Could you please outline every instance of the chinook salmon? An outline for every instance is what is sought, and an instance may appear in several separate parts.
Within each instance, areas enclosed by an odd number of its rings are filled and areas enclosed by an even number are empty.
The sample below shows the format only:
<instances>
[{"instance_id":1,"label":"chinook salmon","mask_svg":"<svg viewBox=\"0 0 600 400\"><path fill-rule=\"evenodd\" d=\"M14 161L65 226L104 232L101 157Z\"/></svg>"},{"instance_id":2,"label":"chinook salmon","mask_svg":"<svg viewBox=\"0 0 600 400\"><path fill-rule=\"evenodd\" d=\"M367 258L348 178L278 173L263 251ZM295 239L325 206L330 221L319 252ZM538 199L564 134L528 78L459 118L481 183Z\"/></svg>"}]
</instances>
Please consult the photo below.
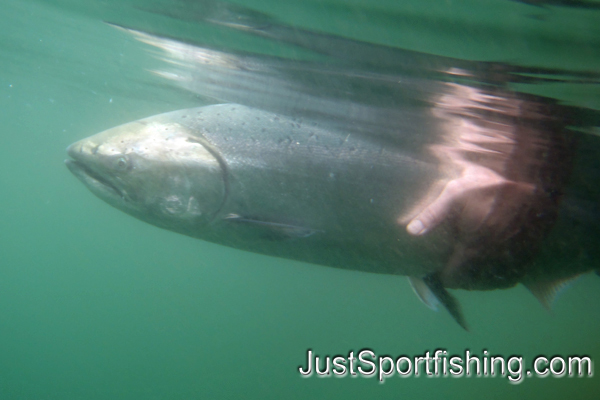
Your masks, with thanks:
<instances>
[{"instance_id":1,"label":"chinook salmon","mask_svg":"<svg viewBox=\"0 0 600 400\"><path fill-rule=\"evenodd\" d=\"M521 281L545 304L549 305L558 288L589 267L548 273L534 261L557 218L562 188L569 169L569 148L562 134L553 139L549 128L542 137L526 128L508 129L509 123L492 125L488 111L486 125L473 118L457 113L451 97L440 99L432 117L440 122L438 131L421 149L396 147L377 137L341 132L312 121L284 116L236 104L222 104L164 113L113 128L75 143L68 148L67 168L98 197L119 209L150 224L196 238L252 252L326 266L408 277L420 300L434 309L441 303L464 329L468 329L459 305L447 288L482 290L511 287ZM457 119L471 121L471 126L462 126L458 133L449 122ZM508 113L500 101L496 106L504 117Z\"/></svg>"}]
</instances>

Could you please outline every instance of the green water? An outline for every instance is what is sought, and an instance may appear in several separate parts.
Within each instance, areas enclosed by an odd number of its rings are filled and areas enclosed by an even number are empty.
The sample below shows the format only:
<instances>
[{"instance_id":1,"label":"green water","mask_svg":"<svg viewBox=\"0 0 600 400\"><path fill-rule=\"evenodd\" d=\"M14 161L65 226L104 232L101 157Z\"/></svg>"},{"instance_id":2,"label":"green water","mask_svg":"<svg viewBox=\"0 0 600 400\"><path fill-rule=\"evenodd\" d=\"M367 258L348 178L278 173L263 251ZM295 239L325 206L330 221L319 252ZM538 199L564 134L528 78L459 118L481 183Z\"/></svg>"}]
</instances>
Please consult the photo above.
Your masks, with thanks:
<instances>
[{"instance_id":1,"label":"green water","mask_svg":"<svg viewBox=\"0 0 600 400\"><path fill-rule=\"evenodd\" d=\"M600 358L600 278L587 274L559 299L552 313L547 313L523 287L486 293L455 291L470 322L471 333L463 332L447 314L432 312L421 304L403 278L336 270L237 251L167 232L128 217L94 197L63 166L67 144L113 126L153 114L202 104L205 100L155 81L148 71L160 64L150 51L127 34L101 22L105 19L135 20L141 25L166 24L163 19L115 8L113 2L60 2L61 8L41 2L4 0L0 39L1 198L0 293L0 399L309 399L368 398L453 399L595 399L600 397L599 377L527 378L515 386L505 378L391 377L382 385L374 378L301 378L297 368L305 363L307 348L324 357L370 348L377 354L416 356L439 348L460 355L468 349L480 356L484 349L495 355L523 355L526 364L538 355L588 355L596 364ZM600 66L598 10L526 6L515 2L489 2L489 9L449 2L382 3L363 12L366 2L243 2L237 2L271 14L288 23L363 40L449 56L483 60L509 60L523 64L597 72ZM542 88L564 102L591 107L600 105L597 84L559 84ZM210 42L235 48L234 39L208 32ZM188 27L181 26L182 34L192 34Z\"/></svg>"}]
</instances>

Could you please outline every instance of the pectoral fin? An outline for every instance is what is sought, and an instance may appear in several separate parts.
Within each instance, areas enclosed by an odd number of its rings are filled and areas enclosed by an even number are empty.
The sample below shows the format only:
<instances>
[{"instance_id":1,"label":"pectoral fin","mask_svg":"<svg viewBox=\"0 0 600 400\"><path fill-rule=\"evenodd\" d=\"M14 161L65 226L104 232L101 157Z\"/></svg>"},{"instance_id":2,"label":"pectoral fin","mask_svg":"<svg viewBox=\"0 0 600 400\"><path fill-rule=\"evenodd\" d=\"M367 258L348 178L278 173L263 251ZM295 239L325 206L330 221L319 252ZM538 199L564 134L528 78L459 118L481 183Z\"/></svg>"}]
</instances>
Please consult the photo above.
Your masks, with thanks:
<instances>
[{"instance_id":1,"label":"pectoral fin","mask_svg":"<svg viewBox=\"0 0 600 400\"><path fill-rule=\"evenodd\" d=\"M434 273L426 276L423 278L409 277L409 281L413 289L421 301L429 307L437 311L437 306L441 303L464 330L469 330L465 319L462 313L459 302L444 288L440 280L438 275Z\"/></svg>"},{"instance_id":2,"label":"pectoral fin","mask_svg":"<svg viewBox=\"0 0 600 400\"><path fill-rule=\"evenodd\" d=\"M249 218L243 217L237 214L229 214L224 219L229 222L254 227L266 237L271 240L277 240L295 238L305 238L311 236L316 233L322 231L301 226L263 220L256 218Z\"/></svg>"}]
</instances>

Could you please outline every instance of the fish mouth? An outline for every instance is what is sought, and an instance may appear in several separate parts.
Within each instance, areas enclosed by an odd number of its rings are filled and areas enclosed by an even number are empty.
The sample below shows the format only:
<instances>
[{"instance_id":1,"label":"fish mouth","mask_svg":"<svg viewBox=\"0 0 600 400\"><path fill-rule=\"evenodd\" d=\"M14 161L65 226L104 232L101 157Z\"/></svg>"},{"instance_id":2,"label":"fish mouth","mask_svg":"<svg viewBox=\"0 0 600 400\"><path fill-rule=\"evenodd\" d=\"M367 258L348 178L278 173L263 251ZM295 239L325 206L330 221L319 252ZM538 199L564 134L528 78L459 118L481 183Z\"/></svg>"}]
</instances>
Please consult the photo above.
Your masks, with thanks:
<instances>
[{"instance_id":1,"label":"fish mouth","mask_svg":"<svg viewBox=\"0 0 600 400\"><path fill-rule=\"evenodd\" d=\"M101 197L117 197L123 199L124 197L122 191L113 184L80 161L69 159L65 159L65 164L70 171L74 175L86 185L92 192Z\"/></svg>"}]
</instances>

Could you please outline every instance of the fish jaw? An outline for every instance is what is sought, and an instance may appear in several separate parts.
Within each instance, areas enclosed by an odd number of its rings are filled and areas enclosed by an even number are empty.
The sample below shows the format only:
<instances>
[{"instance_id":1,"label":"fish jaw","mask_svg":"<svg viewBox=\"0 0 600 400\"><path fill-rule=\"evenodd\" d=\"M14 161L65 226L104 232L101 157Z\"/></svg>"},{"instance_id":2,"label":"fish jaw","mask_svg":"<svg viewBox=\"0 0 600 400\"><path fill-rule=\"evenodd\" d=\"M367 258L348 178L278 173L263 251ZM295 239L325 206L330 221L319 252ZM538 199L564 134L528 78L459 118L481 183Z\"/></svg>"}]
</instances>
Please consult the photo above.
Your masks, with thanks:
<instances>
[{"instance_id":1,"label":"fish jaw","mask_svg":"<svg viewBox=\"0 0 600 400\"><path fill-rule=\"evenodd\" d=\"M93 193L98 197L110 203L122 201L123 200L123 196L119 190L93 174L87 169L83 163L70 159L66 159L65 164L72 174L77 178Z\"/></svg>"},{"instance_id":2,"label":"fish jaw","mask_svg":"<svg viewBox=\"0 0 600 400\"><path fill-rule=\"evenodd\" d=\"M70 145L67 149L67 153L71 159L65 159L65 164L72 174L78 179L96 196L110 204L121 209L125 199L126 192L117 186L110 175L100 166L97 159L95 159L95 150L98 145L94 145L90 138L86 138Z\"/></svg>"}]
</instances>

